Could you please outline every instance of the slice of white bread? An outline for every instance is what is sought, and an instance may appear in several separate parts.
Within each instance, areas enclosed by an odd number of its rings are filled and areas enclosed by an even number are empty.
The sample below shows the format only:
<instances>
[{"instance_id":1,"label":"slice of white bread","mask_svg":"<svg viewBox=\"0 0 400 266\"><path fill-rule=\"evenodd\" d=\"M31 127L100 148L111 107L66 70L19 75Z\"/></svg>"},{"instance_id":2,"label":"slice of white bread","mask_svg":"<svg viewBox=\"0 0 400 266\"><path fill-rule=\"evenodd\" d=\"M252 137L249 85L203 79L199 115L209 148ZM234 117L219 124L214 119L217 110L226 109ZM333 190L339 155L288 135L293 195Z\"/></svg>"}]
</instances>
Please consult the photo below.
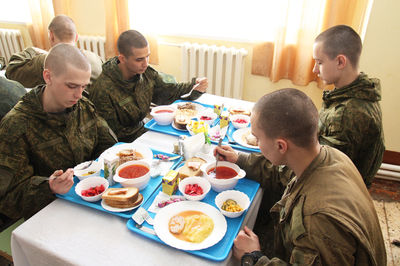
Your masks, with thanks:
<instances>
[{"instance_id":1,"label":"slice of white bread","mask_svg":"<svg viewBox=\"0 0 400 266\"><path fill-rule=\"evenodd\" d=\"M201 176L201 173L200 166L207 162L203 159L197 157L193 157L193 158L188 159L183 166L179 169L178 174L178 178L183 179L190 176Z\"/></svg>"},{"instance_id":2,"label":"slice of white bread","mask_svg":"<svg viewBox=\"0 0 400 266\"><path fill-rule=\"evenodd\" d=\"M102 198L106 204L112 207L119 208L126 208L133 207L141 203L143 199L143 196L139 193L139 189L135 187L126 187L124 188L109 188L103 193Z\"/></svg>"},{"instance_id":3,"label":"slice of white bread","mask_svg":"<svg viewBox=\"0 0 400 266\"><path fill-rule=\"evenodd\" d=\"M175 127L179 129L186 130L186 125L190 122L191 118L191 117L184 115L176 115L174 119L174 123Z\"/></svg>"}]
</instances>

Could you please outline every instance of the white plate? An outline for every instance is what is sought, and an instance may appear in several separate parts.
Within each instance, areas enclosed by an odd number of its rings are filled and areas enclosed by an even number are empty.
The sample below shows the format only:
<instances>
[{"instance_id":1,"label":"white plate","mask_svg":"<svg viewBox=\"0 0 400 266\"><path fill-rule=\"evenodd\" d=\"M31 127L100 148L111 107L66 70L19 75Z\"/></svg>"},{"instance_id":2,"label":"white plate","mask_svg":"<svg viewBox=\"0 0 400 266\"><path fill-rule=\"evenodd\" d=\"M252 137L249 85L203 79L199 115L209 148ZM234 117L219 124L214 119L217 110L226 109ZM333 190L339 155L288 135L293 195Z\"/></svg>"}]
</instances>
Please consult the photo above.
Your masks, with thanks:
<instances>
[{"instance_id":1,"label":"white plate","mask_svg":"<svg viewBox=\"0 0 400 266\"><path fill-rule=\"evenodd\" d=\"M137 208L142 205L143 201L139 204L133 207L127 208L118 208L112 207L106 204L104 200L102 198L101 205L105 210L107 210L113 212L123 212L132 210Z\"/></svg>"},{"instance_id":2,"label":"white plate","mask_svg":"<svg viewBox=\"0 0 400 266\"><path fill-rule=\"evenodd\" d=\"M206 107L200 104L188 101L183 101L181 102L180 102L172 104L170 105L172 106L176 109L178 109L178 105L182 105L188 102L192 103L195 107L198 112L201 112L205 110L206 108Z\"/></svg>"},{"instance_id":3,"label":"white plate","mask_svg":"<svg viewBox=\"0 0 400 266\"><path fill-rule=\"evenodd\" d=\"M153 153L149 147L140 144L134 143L125 143L119 145L113 146L103 152L99 157L98 161L101 165L101 168L104 169L104 167L103 158L108 154L112 154L118 157L118 155L117 155L121 150L126 149L133 149L143 155L144 159L150 163L153 159Z\"/></svg>"},{"instance_id":4,"label":"white plate","mask_svg":"<svg viewBox=\"0 0 400 266\"><path fill-rule=\"evenodd\" d=\"M186 129L181 129L176 127L173 121L171 124L171 125L173 128L179 131L186 131L187 132L188 131L186 127L184 128Z\"/></svg>"},{"instance_id":5,"label":"white plate","mask_svg":"<svg viewBox=\"0 0 400 266\"><path fill-rule=\"evenodd\" d=\"M247 128L249 127L245 128L242 128L235 131L232 135L233 139L239 144L245 147L257 149L259 149L259 146L256 146L248 144L243 138L243 137L245 134L249 134L251 130L251 128Z\"/></svg>"},{"instance_id":6,"label":"white plate","mask_svg":"<svg viewBox=\"0 0 400 266\"><path fill-rule=\"evenodd\" d=\"M208 204L202 202L182 201L167 206L161 209L157 214L154 220L154 228L157 235L163 242L175 248L185 250L198 250L207 248L216 244L224 237L227 229L227 223L225 218L218 209ZM187 210L199 211L209 216L214 221L214 228L210 235L205 240L200 243L194 243L181 240L177 238L169 231L168 224L170 219L174 216L184 211L189 211Z\"/></svg>"}]
</instances>

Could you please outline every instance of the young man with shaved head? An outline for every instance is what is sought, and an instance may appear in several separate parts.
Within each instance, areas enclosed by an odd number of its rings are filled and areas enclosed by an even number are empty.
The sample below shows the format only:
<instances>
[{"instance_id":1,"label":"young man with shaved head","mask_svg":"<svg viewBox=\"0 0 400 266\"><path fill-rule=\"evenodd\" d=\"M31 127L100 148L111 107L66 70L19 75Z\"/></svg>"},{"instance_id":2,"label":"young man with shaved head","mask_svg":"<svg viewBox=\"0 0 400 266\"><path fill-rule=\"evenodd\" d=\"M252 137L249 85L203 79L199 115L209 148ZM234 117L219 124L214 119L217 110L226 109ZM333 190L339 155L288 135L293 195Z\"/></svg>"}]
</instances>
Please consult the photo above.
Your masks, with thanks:
<instances>
[{"instance_id":1,"label":"young man with shaved head","mask_svg":"<svg viewBox=\"0 0 400 266\"><path fill-rule=\"evenodd\" d=\"M261 246L257 235L247 227L240 231L234 241L233 255L245 265L368 265L386 265L386 253L379 221L371 198L360 174L350 159L342 152L329 146L320 145L318 141L318 112L311 99L298 89L282 89L264 96L256 103L251 116L251 132L257 139L262 155L274 165L285 165L294 171L295 175L288 184L282 197L270 210L275 222L274 251L272 258L268 258L261 250ZM224 160L237 161L238 156L229 145L215 148ZM245 167L257 169L267 178L277 170L272 166L268 171L260 164L248 161Z\"/></svg>"},{"instance_id":2,"label":"young man with shaved head","mask_svg":"<svg viewBox=\"0 0 400 266\"><path fill-rule=\"evenodd\" d=\"M103 118L96 113L93 104L81 94L89 82L91 70L89 62L83 53L77 48L68 44L58 44L51 49L45 60L43 75L46 84L37 86L21 98L14 108L4 117L0 124L0 214L11 219L28 218L52 201L56 193L61 194L67 193L73 185L73 167L79 163L97 158L103 151L116 143L116 137Z\"/></svg>"},{"instance_id":3,"label":"young man with shaved head","mask_svg":"<svg viewBox=\"0 0 400 266\"><path fill-rule=\"evenodd\" d=\"M10 59L10 61L6 69L6 77L9 79L14 80L19 82L27 88L32 88L45 82L42 75L44 67L44 62L47 52L38 48L30 47L22 51L14 54ZM63 15L59 15L54 17L48 27L48 36L51 47L59 43L67 43L73 45L77 44L78 34L73 20L67 16ZM97 55L90 51L82 50L82 51L89 60L91 67L91 84L100 75L102 62L101 58Z\"/></svg>"},{"instance_id":4,"label":"young man with shaved head","mask_svg":"<svg viewBox=\"0 0 400 266\"><path fill-rule=\"evenodd\" d=\"M339 25L330 28L318 35L314 42L313 53L315 64L313 71L327 84L332 84L336 87L332 90L323 91L323 105L320 110L319 131L319 140L321 144L332 146L344 152L354 163L362 176L367 187L370 187L375 176L381 165L385 148L381 108L379 102L381 98L381 87L379 79L369 77L364 73L359 71L359 63L362 47L361 38L351 27L344 25Z\"/></svg>"},{"instance_id":5,"label":"young man with shaved head","mask_svg":"<svg viewBox=\"0 0 400 266\"><path fill-rule=\"evenodd\" d=\"M148 65L150 53L150 47L145 37L137 31L133 30L124 31L119 37L117 43L119 55L109 60L103 64L103 69L102 73L93 85L89 88L90 98L95 105L100 114L105 118L109 125L117 135L120 141L131 142L145 132L143 120L149 112L151 103L160 105L169 104L180 98L180 96L187 93L197 84L190 96L184 100L194 100L201 96L206 90L208 86L208 82L206 78L193 78L191 82L185 83L169 83L164 81L162 75L157 71Z\"/></svg>"}]
</instances>

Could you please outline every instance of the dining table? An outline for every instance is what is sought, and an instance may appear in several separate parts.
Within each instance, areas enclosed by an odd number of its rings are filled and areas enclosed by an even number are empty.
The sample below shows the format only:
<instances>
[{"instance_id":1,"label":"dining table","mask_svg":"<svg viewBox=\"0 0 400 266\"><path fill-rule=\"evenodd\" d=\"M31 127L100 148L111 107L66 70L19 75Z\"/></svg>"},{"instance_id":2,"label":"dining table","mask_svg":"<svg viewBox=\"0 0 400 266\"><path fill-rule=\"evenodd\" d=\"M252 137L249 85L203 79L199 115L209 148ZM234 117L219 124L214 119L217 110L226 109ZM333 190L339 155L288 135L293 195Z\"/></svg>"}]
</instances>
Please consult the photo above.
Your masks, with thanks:
<instances>
[{"instance_id":1,"label":"dining table","mask_svg":"<svg viewBox=\"0 0 400 266\"><path fill-rule=\"evenodd\" d=\"M229 255L222 261L211 260L161 243L131 230L127 227L127 219L119 216L104 212L60 198L58 198L23 223L12 232L11 245L13 261L15 266L30 265L166 265L240 265L239 261L235 259L230 246ZM150 130L134 141L150 148L169 153L174 152L174 145L180 137ZM196 102L210 105L215 104L228 106L239 106L251 109L254 103L205 93ZM253 229L262 197L262 189L258 187L255 195L245 215L240 227L246 226Z\"/></svg>"}]
</instances>

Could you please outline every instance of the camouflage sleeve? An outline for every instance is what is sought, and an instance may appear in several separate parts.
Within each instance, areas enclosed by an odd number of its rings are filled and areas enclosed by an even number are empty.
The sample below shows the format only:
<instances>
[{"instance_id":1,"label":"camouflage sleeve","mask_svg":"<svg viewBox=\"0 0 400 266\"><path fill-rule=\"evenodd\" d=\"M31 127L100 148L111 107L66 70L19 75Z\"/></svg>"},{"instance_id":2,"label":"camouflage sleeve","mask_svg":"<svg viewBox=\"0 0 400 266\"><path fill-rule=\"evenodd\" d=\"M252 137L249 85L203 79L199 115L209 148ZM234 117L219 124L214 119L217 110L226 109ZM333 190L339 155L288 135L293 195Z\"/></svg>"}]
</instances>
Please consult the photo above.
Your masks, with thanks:
<instances>
[{"instance_id":1,"label":"camouflage sleeve","mask_svg":"<svg viewBox=\"0 0 400 266\"><path fill-rule=\"evenodd\" d=\"M109 127L114 130L114 133L121 128L119 120L117 116L117 112L120 108L118 102L115 102L109 93L112 91L112 84L105 75L100 75L99 77L89 89L89 99L92 101L96 108L97 113L103 118L105 119Z\"/></svg>"},{"instance_id":2,"label":"camouflage sleeve","mask_svg":"<svg viewBox=\"0 0 400 266\"><path fill-rule=\"evenodd\" d=\"M355 163L356 156L364 143L363 139L366 134L376 135L376 133L370 133L370 122L371 118L362 109L349 105L343 105L338 108L335 108L335 117L330 119L330 124L326 126L326 131L319 135L319 140L322 145L328 145L338 149L344 153Z\"/></svg>"},{"instance_id":3,"label":"camouflage sleeve","mask_svg":"<svg viewBox=\"0 0 400 266\"><path fill-rule=\"evenodd\" d=\"M189 92L196 82L196 78L192 78L191 82L183 83L171 83L165 82L160 74L156 71L154 71L155 84L152 102L159 105L164 104L170 104L176 100L180 98L180 96L184 94ZM184 99L189 100L194 100L200 97L202 93L197 91L193 91L190 97Z\"/></svg>"},{"instance_id":4,"label":"camouflage sleeve","mask_svg":"<svg viewBox=\"0 0 400 266\"><path fill-rule=\"evenodd\" d=\"M46 177L40 176L34 176L34 170L32 165L30 164L28 146L25 142L22 136L20 137L15 136L11 138L4 133L2 129L0 133L1 138L0 147L0 212L10 218L16 219L21 217L28 218L51 202L55 197L51 191Z\"/></svg>"},{"instance_id":5,"label":"camouflage sleeve","mask_svg":"<svg viewBox=\"0 0 400 266\"><path fill-rule=\"evenodd\" d=\"M109 127L107 123L102 117L98 116L97 117L98 137L98 143L95 149L95 158L98 158L103 151L114 145L118 141L117 137L110 127Z\"/></svg>"},{"instance_id":6,"label":"camouflage sleeve","mask_svg":"<svg viewBox=\"0 0 400 266\"><path fill-rule=\"evenodd\" d=\"M8 65L6 69L6 78L13 80L20 82L25 88L32 88L38 85L45 83L43 79L44 60L47 54L46 51L31 47L13 55L12 56Z\"/></svg>"},{"instance_id":7,"label":"camouflage sleeve","mask_svg":"<svg viewBox=\"0 0 400 266\"><path fill-rule=\"evenodd\" d=\"M302 222L292 220L295 224L304 226L305 233L301 235L293 231L289 233L297 237L293 241L294 247L291 253L290 262L292 264L305 265L346 265L354 263L354 254L357 254L357 260L362 259L356 262L366 266L369 262L368 253L362 254L364 252L362 248L356 248L359 244L346 227L329 216L322 213L316 213L318 214L308 215L303 217ZM292 226L292 230L294 230L296 226Z\"/></svg>"},{"instance_id":8,"label":"camouflage sleeve","mask_svg":"<svg viewBox=\"0 0 400 266\"><path fill-rule=\"evenodd\" d=\"M262 188L267 189L272 187L278 184L286 187L290 180L294 175L292 170L285 166L275 166L260 153L250 153L252 154L239 153L239 157L237 163L246 173L246 177L255 181L259 182Z\"/></svg>"}]
</instances>

